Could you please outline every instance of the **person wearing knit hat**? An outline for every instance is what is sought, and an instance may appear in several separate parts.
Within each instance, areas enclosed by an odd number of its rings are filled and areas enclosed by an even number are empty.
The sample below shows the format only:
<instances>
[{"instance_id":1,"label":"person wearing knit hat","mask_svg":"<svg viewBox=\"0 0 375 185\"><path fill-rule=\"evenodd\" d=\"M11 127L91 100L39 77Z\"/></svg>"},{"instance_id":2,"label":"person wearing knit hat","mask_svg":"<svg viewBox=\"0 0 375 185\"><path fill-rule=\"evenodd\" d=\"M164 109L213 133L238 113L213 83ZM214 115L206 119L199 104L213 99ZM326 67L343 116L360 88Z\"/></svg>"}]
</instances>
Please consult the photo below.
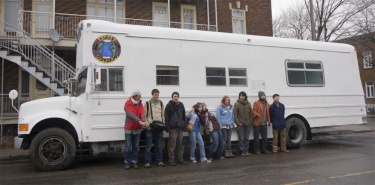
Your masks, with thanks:
<instances>
[{"instance_id":1,"label":"person wearing knit hat","mask_svg":"<svg viewBox=\"0 0 375 185\"><path fill-rule=\"evenodd\" d=\"M134 90L131 95L131 97L135 98L133 97L137 96L141 96L141 92L138 90Z\"/></svg>"},{"instance_id":2,"label":"person wearing knit hat","mask_svg":"<svg viewBox=\"0 0 375 185\"><path fill-rule=\"evenodd\" d=\"M259 91L258 94L259 99L261 99L262 96L266 97L265 93L263 91Z\"/></svg>"},{"instance_id":3,"label":"person wearing knit hat","mask_svg":"<svg viewBox=\"0 0 375 185\"><path fill-rule=\"evenodd\" d=\"M147 124L145 116L144 111L143 105L141 99L141 94L139 90L132 91L131 97L125 102L124 109L126 114L125 125L124 127L125 131L125 150L124 157L125 169L129 171L131 164L136 170L138 167L138 160L139 144L142 127L146 126Z\"/></svg>"},{"instance_id":4,"label":"person wearing knit hat","mask_svg":"<svg viewBox=\"0 0 375 185\"><path fill-rule=\"evenodd\" d=\"M254 139L254 145L255 153L257 154L264 153L269 154L270 152L266 150L267 140L267 123L269 127L271 125L270 112L270 106L267 102L265 93L263 91L259 91L258 94L259 100L255 102L254 101L253 112L253 119ZM259 140L259 135L261 135L262 139L262 145L260 145Z\"/></svg>"}]
</instances>

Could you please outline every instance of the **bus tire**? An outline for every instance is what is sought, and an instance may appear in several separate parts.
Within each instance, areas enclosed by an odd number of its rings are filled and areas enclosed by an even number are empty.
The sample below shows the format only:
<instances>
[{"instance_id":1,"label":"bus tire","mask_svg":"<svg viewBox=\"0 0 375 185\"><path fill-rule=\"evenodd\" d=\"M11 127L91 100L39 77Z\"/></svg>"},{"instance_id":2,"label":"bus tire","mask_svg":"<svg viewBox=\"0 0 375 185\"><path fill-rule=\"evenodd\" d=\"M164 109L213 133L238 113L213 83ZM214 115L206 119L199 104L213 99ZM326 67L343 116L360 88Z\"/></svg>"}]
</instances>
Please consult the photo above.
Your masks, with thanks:
<instances>
[{"instance_id":1,"label":"bus tire","mask_svg":"<svg viewBox=\"0 0 375 185\"><path fill-rule=\"evenodd\" d=\"M307 136L307 132L306 127L303 121L299 118L295 117L290 117L286 122L286 143L288 148L299 148L303 146Z\"/></svg>"},{"instance_id":2,"label":"bus tire","mask_svg":"<svg viewBox=\"0 0 375 185\"><path fill-rule=\"evenodd\" d=\"M76 152L76 144L71 134L64 130L59 128L50 128L45 130L44 130L37 134L32 141L30 147L30 158L32 162L38 170L43 171L55 171L62 170L66 168L71 164L74 159Z\"/></svg>"}]
</instances>

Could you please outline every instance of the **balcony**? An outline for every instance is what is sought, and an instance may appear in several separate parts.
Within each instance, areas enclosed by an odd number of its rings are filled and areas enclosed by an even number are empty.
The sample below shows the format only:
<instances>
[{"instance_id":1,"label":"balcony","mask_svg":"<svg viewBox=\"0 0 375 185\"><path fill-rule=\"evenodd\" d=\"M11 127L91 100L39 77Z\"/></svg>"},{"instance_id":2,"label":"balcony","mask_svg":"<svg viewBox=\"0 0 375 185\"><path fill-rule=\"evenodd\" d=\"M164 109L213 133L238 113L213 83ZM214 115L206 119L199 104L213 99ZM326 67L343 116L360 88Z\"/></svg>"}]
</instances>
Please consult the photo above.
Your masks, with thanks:
<instances>
[{"instance_id":1,"label":"balcony","mask_svg":"<svg viewBox=\"0 0 375 185\"><path fill-rule=\"evenodd\" d=\"M48 12L22 11L21 9L19 19L20 17L20 24L22 28L36 38L49 38L48 34L49 30L53 27L53 22L55 28L59 34L65 38L75 39L76 35L76 30L79 22L83 20L89 19L104 20L123 24L127 24L147 26L151 26L166 27L182 29L191 29L205 31L216 31L216 25L194 24L188 24L177 22L164 22L149 20L140 19L122 18L107 17L69 14L55 13L55 17L53 21L53 14Z\"/></svg>"}]
</instances>

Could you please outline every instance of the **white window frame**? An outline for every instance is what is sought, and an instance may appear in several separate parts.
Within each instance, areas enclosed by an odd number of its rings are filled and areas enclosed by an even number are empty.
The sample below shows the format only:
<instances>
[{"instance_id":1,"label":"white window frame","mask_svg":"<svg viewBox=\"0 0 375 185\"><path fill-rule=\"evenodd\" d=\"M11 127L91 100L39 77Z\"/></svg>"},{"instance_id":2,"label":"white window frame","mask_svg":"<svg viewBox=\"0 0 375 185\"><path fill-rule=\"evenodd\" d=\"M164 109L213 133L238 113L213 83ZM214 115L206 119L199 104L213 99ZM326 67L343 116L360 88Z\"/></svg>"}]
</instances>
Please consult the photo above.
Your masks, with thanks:
<instances>
[{"instance_id":1,"label":"white window frame","mask_svg":"<svg viewBox=\"0 0 375 185\"><path fill-rule=\"evenodd\" d=\"M196 30L197 28L196 23L197 25L197 19L196 6L190 5L181 5L181 28L184 29L191 29L189 28L185 28L184 15L184 10L186 9L193 10L193 16L194 14L193 22L193 24L192 22L193 26L192 29Z\"/></svg>"},{"instance_id":2,"label":"white window frame","mask_svg":"<svg viewBox=\"0 0 375 185\"><path fill-rule=\"evenodd\" d=\"M369 81L365 82L366 98L375 98L374 85L374 81ZM373 84L370 84L371 83Z\"/></svg>"},{"instance_id":3,"label":"white window frame","mask_svg":"<svg viewBox=\"0 0 375 185\"><path fill-rule=\"evenodd\" d=\"M246 30L246 12L245 10L233 9L232 10L232 27L233 33L241 34L245 34L247 33ZM241 31L236 25L240 23L242 20L244 24L243 23L243 28ZM234 12L242 12L240 13L244 16L239 16Z\"/></svg>"},{"instance_id":4,"label":"white window frame","mask_svg":"<svg viewBox=\"0 0 375 185\"><path fill-rule=\"evenodd\" d=\"M370 51L365 51L367 52L363 52L363 61L364 69L369 69L373 68L372 61L372 52Z\"/></svg>"},{"instance_id":5,"label":"white window frame","mask_svg":"<svg viewBox=\"0 0 375 185\"><path fill-rule=\"evenodd\" d=\"M87 0L86 10L87 14L87 19L100 19L114 22L114 0ZM120 17L116 16L116 22L119 23L125 23L125 19L124 19L126 14L125 10L125 0L116 0L117 2L116 7L116 11L117 15L120 9L123 13L122 17ZM101 8L112 8L113 10L113 15L110 17L106 17L108 16L98 18L99 14L99 9ZM94 15L90 15L88 14L89 10L90 7L94 7L95 11Z\"/></svg>"},{"instance_id":6,"label":"white window frame","mask_svg":"<svg viewBox=\"0 0 375 185\"><path fill-rule=\"evenodd\" d=\"M162 27L169 27L168 17L169 15L168 10L169 12L168 7L168 3L156 2L152 2L152 17L153 23L152 21L153 26ZM167 21L165 22L160 22L160 20L157 20L155 19L156 15L156 7L164 7L166 10L165 14L167 15Z\"/></svg>"},{"instance_id":7,"label":"white window frame","mask_svg":"<svg viewBox=\"0 0 375 185\"><path fill-rule=\"evenodd\" d=\"M12 25L16 27L20 27L18 20L19 15L18 13L20 9L23 9L23 0L3 0L1 1L0 2L0 21L2 21ZM11 31L7 29L7 26L5 26L4 30L0 30L0 35L3 35L5 31L6 32L10 32ZM14 8L16 9L11 9Z\"/></svg>"},{"instance_id":8,"label":"white window frame","mask_svg":"<svg viewBox=\"0 0 375 185\"><path fill-rule=\"evenodd\" d=\"M230 86L248 86L247 79L247 69L245 68L228 68L229 85ZM245 76L231 76L231 70L244 70L245 72ZM231 79L243 79L245 80L245 84L233 84L231 83Z\"/></svg>"},{"instance_id":9,"label":"white window frame","mask_svg":"<svg viewBox=\"0 0 375 185\"><path fill-rule=\"evenodd\" d=\"M32 35L42 38L48 38L48 33L50 29L51 27L52 29L52 21L53 4L53 0L44 0L46 1L38 0L33 0L32 8L34 11L38 11L37 8L38 1L40 1L43 3L49 2L49 11L47 11L51 14L46 14L46 12L38 14L38 13L32 15L33 24ZM46 28L40 32L38 32L39 27L38 22L38 20L37 20L39 16L45 17L43 16L49 16L44 18L50 20L47 22L39 22L44 25L42 26L44 27L48 27Z\"/></svg>"},{"instance_id":10,"label":"white window frame","mask_svg":"<svg viewBox=\"0 0 375 185\"><path fill-rule=\"evenodd\" d=\"M100 75L101 79L101 84L96 87L95 91L110 92L124 92L124 73L124 69L119 67L102 67L101 70ZM121 79L122 83L122 90L110 90L110 84L113 82L110 82L109 71L112 70L116 70L120 71L121 69L122 77ZM106 85L105 89L99 88L101 87L105 84ZM102 82L103 78L105 78L105 83ZM105 69L106 73L103 72ZM94 73L95 75L95 71L94 69Z\"/></svg>"},{"instance_id":11,"label":"white window frame","mask_svg":"<svg viewBox=\"0 0 375 185\"><path fill-rule=\"evenodd\" d=\"M179 66L171 66L161 65L157 65L156 68L156 79L155 81L156 85L161 86L159 85L174 86L178 86L180 83L180 71ZM168 84L158 83L158 77L177 77L177 83L175 84ZM177 75L168 75L164 74L158 75L158 70L162 68L171 70L176 70L177 68ZM172 80L169 81L172 82Z\"/></svg>"},{"instance_id":12,"label":"white window frame","mask_svg":"<svg viewBox=\"0 0 375 185\"><path fill-rule=\"evenodd\" d=\"M320 61L301 60L286 60L285 63L286 75L286 79L288 86L293 87L321 87L325 86L325 76L323 63ZM304 74L305 80L304 78L305 83L303 84L298 84L290 83L289 75L288 71L299 71L304 72ZM321 72L322 74L322 84L308 84L307 81L306 76L306 72ZM322 69L314 69L308 68L307 69L306 64L320 64L321 68ZM303 67L301 68L289 68L288 65L290 63L294 63L303 64Z\"/></svg>"},{"instance_id":13,"label":"white window frame","mask_svg":"<svg viewBox=\"0 0 375 185\"><path fill-rule=\"evenodd\" d=\"M228 73L225 67L207 67L205 68L206 76L206 85L209 86L227 86L227 73ZM210 69L222 69L220 70L224 69L224 76L208 76L207 71L208 70ZM223 78L225 83L223 84L209 84L208 78Z\"/></svg>"}]
</instances>

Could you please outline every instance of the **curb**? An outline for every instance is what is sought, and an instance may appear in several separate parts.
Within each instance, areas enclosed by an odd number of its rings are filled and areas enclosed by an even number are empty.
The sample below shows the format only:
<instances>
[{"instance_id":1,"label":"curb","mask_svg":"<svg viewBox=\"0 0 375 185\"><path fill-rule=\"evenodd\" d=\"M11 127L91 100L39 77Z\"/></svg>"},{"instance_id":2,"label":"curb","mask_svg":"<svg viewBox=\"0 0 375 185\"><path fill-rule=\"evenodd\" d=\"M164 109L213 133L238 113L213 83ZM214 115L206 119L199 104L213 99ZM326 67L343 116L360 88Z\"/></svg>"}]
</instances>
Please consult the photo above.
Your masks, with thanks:
<instances>
[{"instance_id":1,"label":"curb","mask_svg":"<svg viewBox=\"0 0 375 185\"><path fill-rule=\"evenodd\" d=\"M375 129L368 129L364 130L355 130L352 132L356 133L367 132L374 132L375 130Z\"/></svg>"},{"instance_id":2,"label":"curb","mask_svg":"<svg viewBox=\"0 0 375 185\"><path fill-rule=\"evenodd\" d=\"M312 133L313 138L315 136L320 136L337 135L342 135L355 133L370 132L374 132L375 130L375 129L366 129L362 130L344 130L334 131L322 132Z\"/></svg>"},{"instance_id":3,"label":"curb","mask_svg":"<svg viewBox=\"0 0 375 185\"><path fill-rule=\"evenodd\" d=\"M320 136L335 135L341 135L354 133L354 131L352 130L339 130L337 131L332 131L322 132L312 133L313 138L315 136Z\"/></svg>"},{"instance_id":4,"label":"curb","mask_svg":"<svg viewBox=\"0 0 375 185\"><path fill-rule=\"evenodd\" d=\"M22 158L18 159L14 159L10 161L11 160L8 160L4 161L0 160L0 166L3 165L18 164L26 163L30 162L29 156L26 157L21 159Z\"/></svg>"},{"instance_id":5,"label":"curb","mask_svg":"<svg viewBox=\"0 0 375 185\"><path fill-rule=\"evenodd\" d=\"M1 157L0 155L0 165L6 164L13 163L16 161L18 161L29 160L30 158L30 156L28 155L12 155L6 156L2 155Z\"/></svg>"}]
</instances>

